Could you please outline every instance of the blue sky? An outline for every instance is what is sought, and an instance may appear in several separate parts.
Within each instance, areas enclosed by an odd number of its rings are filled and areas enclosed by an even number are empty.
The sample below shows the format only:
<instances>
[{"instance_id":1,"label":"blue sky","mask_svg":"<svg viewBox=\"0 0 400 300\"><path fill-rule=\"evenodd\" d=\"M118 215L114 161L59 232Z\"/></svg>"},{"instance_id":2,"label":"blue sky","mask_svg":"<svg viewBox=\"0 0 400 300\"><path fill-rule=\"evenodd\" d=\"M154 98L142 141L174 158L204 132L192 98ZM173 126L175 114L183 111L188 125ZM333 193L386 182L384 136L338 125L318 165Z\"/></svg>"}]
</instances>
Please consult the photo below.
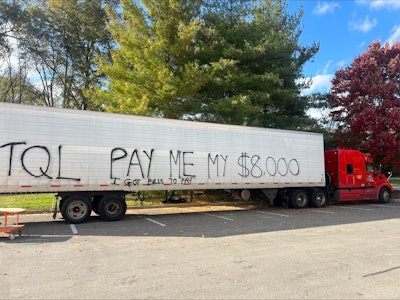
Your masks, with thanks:
<instances>
[{"instance_id":1,"label":"blue sky","mask_svg":"<svg viewBox=\"0 0 400 300\"><path fill-rule=\"evenodd\" d=\"M288 0L288 9L290 13L297 11L301 4L304 10L304 15L301 22L303 30L300 40L301 45L311 45L314 41L320 43L320 49L312 62L308 62L304 68L304 75L313 79L313 83L310 90L305 93L329 91L330 81L335 71L351 64L353 60L364 52L372 41L379 41L383 44L388 41L392 44L400 40L400 0L353 0L331 1L301 0Z\"/></svg>"}]
</instances>

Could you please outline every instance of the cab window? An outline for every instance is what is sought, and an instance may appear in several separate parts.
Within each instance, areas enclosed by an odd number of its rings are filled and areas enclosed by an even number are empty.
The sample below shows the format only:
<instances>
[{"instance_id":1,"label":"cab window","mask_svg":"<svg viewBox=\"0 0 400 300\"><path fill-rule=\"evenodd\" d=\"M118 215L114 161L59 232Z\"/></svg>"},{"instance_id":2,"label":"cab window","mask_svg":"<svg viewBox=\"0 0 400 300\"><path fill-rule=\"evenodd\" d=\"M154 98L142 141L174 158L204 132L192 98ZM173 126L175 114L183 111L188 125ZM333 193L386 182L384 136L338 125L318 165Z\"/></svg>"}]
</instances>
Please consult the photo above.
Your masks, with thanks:
<instances>
[{"instance_id":1,"label":"cab window","mask_svg":"<svg viewBox=\"0 0 400 300\"><path fill-rule=\"evenodd\" d=\"M354 173L353 164L347 164L346 167L347 174L353 174Z\"/></svg>"},{"instance_id":2,"label":"cab window","mask_svg":"<svg viewBox=\"0 0 400 300\"><path fill-rule=\"evenodd\" d=\"M372 163L368 162L366 164L366 171L372 173L374 172L374 165Z\"/></svg>"}]
</instances>

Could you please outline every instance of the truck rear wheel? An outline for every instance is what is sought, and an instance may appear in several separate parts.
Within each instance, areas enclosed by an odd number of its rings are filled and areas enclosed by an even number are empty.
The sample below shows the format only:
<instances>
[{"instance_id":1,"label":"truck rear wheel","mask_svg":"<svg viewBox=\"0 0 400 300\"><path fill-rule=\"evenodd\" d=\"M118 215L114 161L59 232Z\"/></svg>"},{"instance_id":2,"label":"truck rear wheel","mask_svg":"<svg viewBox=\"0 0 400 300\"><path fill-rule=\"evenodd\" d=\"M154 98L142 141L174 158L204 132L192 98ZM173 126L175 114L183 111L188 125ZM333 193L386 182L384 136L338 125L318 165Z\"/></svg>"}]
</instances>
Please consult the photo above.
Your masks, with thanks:
<instances>
[{"instance_id":1,"label":"truck rear wheel","mask_svg":"<svg viewBox=\"0 0 400 300\"><path fill-rule=\"evenodd\" d=\"M72 195L62 200L61 213L66 222L74 224L82 223L87 221L90 216L92 208L89 198L84 195Z\"/></svg>"},{"instance_id":2,"label":"truck rear wheel","mask_svg":"<svg viewBox=\"0 0 400 300\"><path fill-rule=\"evenodd\" d=\"M313 207L320 208L325 207L327 203L327 194L324 190L320 189L313 189L310 194L310 202Z\"/></svg>"},{"instance_id":3,"label":"truck rear wheel","mask_svg":"<svg viewBox=\"0 0 400 300\"><path fill-rule=\"evenodd\" d=\"M306 208L308 206L309 202L309 198L307 192L301 189L299 189L291 192L290 197L290 203L292 206L292 207L300 209L302 208Z\"/></svg>"},{"instance_id":4,"label":"truck rear wheel","mask_svg":"<svg viewBox=\"0 0 400 300\"><path fill-rule=\"evenodd\" d=\"M104 196L100 201L98 205L98 212L101 218L102 219L106 221L115 221L119 220L123 218L126 212L126 203L125 201L120 195L116 194L111 194Z\"/></svg>"},{"instance_id":5,"label":"truck rear wheel","mask_svg":"<svg viewBox=\"0 0 400 300\"><path fill-rule=\"evenodd\" d=\"M388 203L390 201L390 197L391 197L390 191L387 187L383 187L380 191L379 196L379 202L382 203Z\"/></svg>"}]
</instances>

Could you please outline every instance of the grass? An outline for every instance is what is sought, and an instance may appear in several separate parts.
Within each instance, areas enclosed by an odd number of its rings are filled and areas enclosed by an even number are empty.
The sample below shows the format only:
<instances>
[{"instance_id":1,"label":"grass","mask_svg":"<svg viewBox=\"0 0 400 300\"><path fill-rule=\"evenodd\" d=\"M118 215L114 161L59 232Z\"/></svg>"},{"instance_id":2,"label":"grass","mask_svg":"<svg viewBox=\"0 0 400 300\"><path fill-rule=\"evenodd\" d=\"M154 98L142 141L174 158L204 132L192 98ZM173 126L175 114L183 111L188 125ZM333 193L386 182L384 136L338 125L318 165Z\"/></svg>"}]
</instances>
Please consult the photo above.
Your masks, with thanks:
<instances>
[{"instance_id":1,"label":"grass","mask_svg":"<svg viewBox=\"0 0 400 300\"><path fill-rule=\"evenodd\" d=\"M0 195L0 207L7 208L13 208L17 207L19 208L23 208L29 211L50 211L52 206L52 202L54 195L52 194L23 194L19 195Z\"/></svg>"},{"instance_id":2,"label":"grass","mask_svg":"<svg viewBox=\"0 0 400 300\"><path fill-rule=\"evenodd\" d=\"M17 195L0 195L0 207L5 208L23 208L29 211L40 211L47 212L51 211L52 207L52 202L55 194L19 194ZM139 207L142 205L140 201L136 200L136 198L131 196L127 196L126 201L128 207ZM153 205L160 204L160 200L150 196L148 200L146 197L145 204L148 205Z\"/></svg>"}]
</instances>

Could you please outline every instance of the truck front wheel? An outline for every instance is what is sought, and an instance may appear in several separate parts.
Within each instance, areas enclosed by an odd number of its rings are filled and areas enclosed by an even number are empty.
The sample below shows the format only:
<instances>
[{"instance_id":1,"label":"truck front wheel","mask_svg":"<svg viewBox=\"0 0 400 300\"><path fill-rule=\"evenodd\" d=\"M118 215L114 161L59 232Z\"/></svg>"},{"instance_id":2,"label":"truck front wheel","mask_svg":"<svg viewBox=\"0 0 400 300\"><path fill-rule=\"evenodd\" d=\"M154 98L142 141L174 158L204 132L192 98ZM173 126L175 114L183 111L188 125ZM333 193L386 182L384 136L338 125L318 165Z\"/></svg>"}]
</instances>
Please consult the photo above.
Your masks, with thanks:
<instances>
[{"instance_id":1,"label":"truck front wheel","mask_svg":"<svg viewBox=\"0 0 400 300\"><path fill-rule=\"evenodd\" d=\"M309 198L307 192L301 189L299 189L291 192L290 197L290 203L292 206L292 207L300 209L302 208L306 208L308 206L309 202Z\"/></svg>"},{"instance_id":2,"label":"truck front wheel","mask_svg":"<svg viewBox=\"0 0 400 300\"><path fill-rule=\"evenodd\" d=\"M379 202L382 203L388 203L390 201L390 197L391 197L390 191L387 187L383 187L380 191L379 196Z\"/></svg>"},{"instance_id":3,"label":"truck front wheel","mask_svg":"<svg viewBox=\"0 0 400 300\"><path fill-rule=\"evenodd\" d=\"M89 198L84 195L72 195L62 200L61 213L66 222L73 224L76 224L86 222L90 216L92 208Z\"/></svg>"},{"instance_id":4,"label":"truck front wheel","mask_svg":"<svg viewBox=\"0 0 400 300\"><path fill-rule=\"evenodd\" d=\"M101 218L106 221L115 221L119 220L124 217L124 216L126 212L126 203L125 201L120 195L116 194L111 194L104 196L100 201L98 205L98 212Z\"/></svg>"}]
</instances>

